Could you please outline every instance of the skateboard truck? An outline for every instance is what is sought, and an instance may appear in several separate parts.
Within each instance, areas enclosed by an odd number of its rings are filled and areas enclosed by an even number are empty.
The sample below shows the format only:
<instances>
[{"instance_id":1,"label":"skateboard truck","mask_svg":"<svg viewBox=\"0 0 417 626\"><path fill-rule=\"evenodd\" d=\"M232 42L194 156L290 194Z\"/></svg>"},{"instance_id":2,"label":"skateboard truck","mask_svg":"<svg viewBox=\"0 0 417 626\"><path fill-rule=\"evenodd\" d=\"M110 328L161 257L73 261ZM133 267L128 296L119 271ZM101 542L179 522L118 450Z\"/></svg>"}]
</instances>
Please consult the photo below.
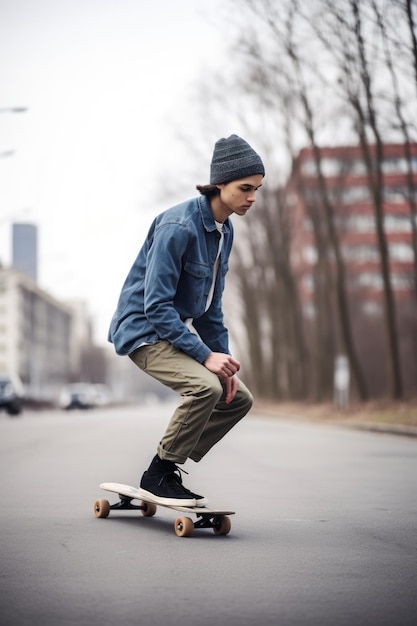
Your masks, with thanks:
<instances>
[{"instance_id":1,"label":"skateboard truck","mask_svg":"<svg viewBox=\"0 0 417 626\"><path fill-rule=\"evenodd\" d=\"M122 494L118 494L120 499L119 501L109 506L110 510L134 510L147 511L148 507L147 503L143 502L139 505L133 504L132 502L134 498L126 496Z\"/></svg>"}]
</instances>

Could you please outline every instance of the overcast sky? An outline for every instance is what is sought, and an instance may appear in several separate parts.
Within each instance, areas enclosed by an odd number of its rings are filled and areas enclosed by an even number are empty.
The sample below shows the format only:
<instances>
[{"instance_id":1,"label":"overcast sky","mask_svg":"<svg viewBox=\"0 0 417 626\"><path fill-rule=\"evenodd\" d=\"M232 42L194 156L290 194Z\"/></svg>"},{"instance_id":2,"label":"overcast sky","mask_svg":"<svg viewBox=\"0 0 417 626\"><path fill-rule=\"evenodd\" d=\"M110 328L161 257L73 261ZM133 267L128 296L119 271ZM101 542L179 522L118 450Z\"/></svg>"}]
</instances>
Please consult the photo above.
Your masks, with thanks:
<instances>
[{"instance_id":1,"label":"overcast sky","mask_svg":"<svg viewBox=\"0 0 417 626\"><path fill-rule=\"evenodd\" d=\"M0 0L0 109L13 106L29 107L26 113L0 112L0 154L14 149L14 154L0 159L0 260L6 265L11 262L11 225L13 221L36 223L39 229L39 285L58 299L79 298L86 300L95 326L95 337L98 343L105 343L108 325L123 281L155 214L165 208L157 192L166 167L175 168L175 163L181 161L181 171L194 167L192 151L188 152L175 141L177 130L194 124L190 88L205 71L227 71L229 61L225 38L227 25L222 17L222 0ZM213 143L218 138L241 130L228 124L214 136L199 178L190 181L188 198L194 195L195 184L208 182L208 169ZM183 200L184 180L180 195L170 198L171 203Z\"/></svg>"}]
</instances>

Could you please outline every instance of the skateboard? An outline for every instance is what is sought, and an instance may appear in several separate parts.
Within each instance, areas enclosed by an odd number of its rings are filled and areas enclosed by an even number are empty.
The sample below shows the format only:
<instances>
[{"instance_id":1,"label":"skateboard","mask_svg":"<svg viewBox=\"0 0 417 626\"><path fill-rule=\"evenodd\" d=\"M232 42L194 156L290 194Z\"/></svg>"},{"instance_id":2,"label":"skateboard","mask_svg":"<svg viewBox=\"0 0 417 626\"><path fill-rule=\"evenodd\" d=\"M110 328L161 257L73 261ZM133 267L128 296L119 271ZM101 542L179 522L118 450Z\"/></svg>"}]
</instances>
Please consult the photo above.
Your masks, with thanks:
<instances>
[{"instance_id":1,"label":"skateboard","mask_svg":"<svg viewBox=\"0 0 417 626\"><path fill-rule=\"evenodd\" d=\"M111 505L107 499L99 499L94 502L94 512L97 518L107 518L111 510L130 510L141 511L142 515L146 517L151 517L155 515L158 506L177 511L196 515L196 521L187 516L176 517L174 528L176 535L182 537L190 537L195 529L212 528L216 535L227 535L231 529L231 522L228 516L234 514L234 511L226 510L214 509L206 507L191 507L167 505L144 500L137 488L128 485L117 483L101 483L100 489L118 494L119 501ZM132 504L132 500L139 500L141 504Z\"/></svg>"}]
</instances>

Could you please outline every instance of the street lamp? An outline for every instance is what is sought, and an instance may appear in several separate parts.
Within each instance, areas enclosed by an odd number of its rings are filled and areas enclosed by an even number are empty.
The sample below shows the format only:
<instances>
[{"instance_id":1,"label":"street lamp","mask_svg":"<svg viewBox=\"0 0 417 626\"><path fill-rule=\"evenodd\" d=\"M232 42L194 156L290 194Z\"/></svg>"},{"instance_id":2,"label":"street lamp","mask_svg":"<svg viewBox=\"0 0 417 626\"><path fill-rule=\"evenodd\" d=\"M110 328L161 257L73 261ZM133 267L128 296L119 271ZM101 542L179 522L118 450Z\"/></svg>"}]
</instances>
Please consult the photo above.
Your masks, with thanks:
<instances>
[{"instance_id":1,"label":"street lamp","mask_svg":"<svg viewBox=\"0 0 417 626\"><path fill-rule=\"evenodd\" d=\"M10 107L0 107L0 113L22 113L26 112L29 108L22 106L12 106ZM6 150L0 152L0 159L12 156L16 152L13 150Z\"/></svg>"},{"instance_id":2,"label":"street lamp","mask_svg":"<svg viewBox=\"0 0 417 626\"><path fill-rule=\"evenodd\" d=\"M4 158L12 156L15 154L15 150L12 150L8 149L10 150L5 150L0 152L0 158Z\"/></svg>"},{"instance_id":3,"label":"street lamp","mask_svg":"<svg viewBox=\"0 0 417 626\"><path fill-rule=\"evenodd\" d=\"M11 107L0 107L0 113L22 113L27 111L28 110L27 107L18 106L15 106Z\"/></svg>"}]
</instances>

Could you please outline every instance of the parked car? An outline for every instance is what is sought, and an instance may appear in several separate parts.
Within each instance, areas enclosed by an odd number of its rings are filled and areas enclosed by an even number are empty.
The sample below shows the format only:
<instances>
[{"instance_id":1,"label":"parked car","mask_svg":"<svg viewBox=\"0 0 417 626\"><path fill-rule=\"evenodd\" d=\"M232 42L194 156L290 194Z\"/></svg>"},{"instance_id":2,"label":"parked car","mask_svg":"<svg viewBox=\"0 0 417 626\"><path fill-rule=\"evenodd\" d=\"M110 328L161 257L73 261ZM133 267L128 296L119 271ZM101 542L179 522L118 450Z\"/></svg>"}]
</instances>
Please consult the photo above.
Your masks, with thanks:
<instances>
[{"instance_id":1,"label":"parked car","mask_svg":"<svg viewBox=\"0 0 417 626\"><path fill-rule=\"evenodd\" d=\"M78 409L89 409L95 407L95 396L93 386L88 383L74 383L66 386L61 392L59 402L61 408L65 410Z\"/></svg>"},{"instance_id":2,"label":"parked car","mask_svg":"<svg viewBox=\"0 0 417 626\"><path fill-rule=\"evenodd\" d=\"M16 415L20 414L22 410L23 386L20 380L7 374L0 374L0 409L5 409L9 415Z\"/></svg>"},{"instance_id":3,"label":"parked car","mask_svg":"<svg viewBox=\"0 0 417 626\"><path fill-rule=\"evenodd\" d=\"M110 389L104 384L98 384L96 383L92 385L94 400L94 405L97 407L104 407L108 406L112 404L112 397Z\"/></svg>"}]
</instances>

